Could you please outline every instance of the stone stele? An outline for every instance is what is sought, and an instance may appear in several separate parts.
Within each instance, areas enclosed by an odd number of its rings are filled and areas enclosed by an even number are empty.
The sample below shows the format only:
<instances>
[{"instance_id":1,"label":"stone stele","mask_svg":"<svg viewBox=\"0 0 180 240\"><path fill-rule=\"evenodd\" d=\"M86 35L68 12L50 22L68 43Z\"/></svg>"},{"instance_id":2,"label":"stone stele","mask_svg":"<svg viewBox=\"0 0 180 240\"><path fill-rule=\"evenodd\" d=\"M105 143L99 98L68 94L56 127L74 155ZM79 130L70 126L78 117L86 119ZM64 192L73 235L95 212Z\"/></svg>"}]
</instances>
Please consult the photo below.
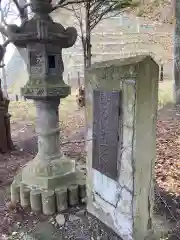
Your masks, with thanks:
<instances>
[{"instance_id":1,"label":"stone stele","mask_svg":"<svg viewBox=\"0 0 180 240\"><path fill-rule=\"evenodd\" d=\"M156 118L158 98L158 84L159 68L157 63L149 56L137 55L118 60L113 60L92 65L86 72L85 82L86 96L87 142L87 195L88 201L87 205L88 211L94 215L111 228L124 240L144 240L151 233L152 227L153 191L154 167L156 152Z\"/></svg>"},{"instance_id":2,"label":"stone stele","mask_svg":"<svg viewBox=\"0 0 180 240\"><path fill-rule=\"evenodd\" d=\"M37 109L36 116L36 130L38 137L38 153L36 157L25 166L15 178L11 188L11 200L14 202L20 202L23 207L30 207L35 211L43 211L44 214L49 215L53 214L56 210L60 211L65 209L70 205L77 205L85 195L85 189L84 174L76 169L75 160L69 158L64 156L60 148L59 127L59 109L60 99L67 97L70 93L70 87L63 82L63 74L64 68L62 58L62 48L67 48L73 46L77 37L76 29L72 27L66 29L60 24L53 21L49 14L52 10L51 0L33 0L31 5L34 16L29 20L23 23L20 27L13 25L8 26L9 37L15 46L21 47L27 49L29 63L28 64L29 80L25 87L22 88L22 95L28 99L33 99Z\"/></svg>"}]
</instances>

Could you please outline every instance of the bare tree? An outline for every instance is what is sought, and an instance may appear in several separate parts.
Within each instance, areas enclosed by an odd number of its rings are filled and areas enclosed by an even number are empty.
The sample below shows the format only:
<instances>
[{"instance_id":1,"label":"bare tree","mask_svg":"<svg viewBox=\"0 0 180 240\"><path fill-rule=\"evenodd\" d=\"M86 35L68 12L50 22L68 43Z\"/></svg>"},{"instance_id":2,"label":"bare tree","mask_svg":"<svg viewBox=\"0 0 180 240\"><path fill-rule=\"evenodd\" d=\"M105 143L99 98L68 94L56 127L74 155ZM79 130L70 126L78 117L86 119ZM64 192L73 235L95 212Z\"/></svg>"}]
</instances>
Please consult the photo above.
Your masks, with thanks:
<instances>
[{"instance_id":1,"label":"bare tree","mask_svg":"<svg viewBox=\"0 0 180 240\"><path fill-rule=\"evenodd\" d=\"M7 27L9 23L13 22L19 19L21 24L26 18L27 20L26 1L27 0L5 0L7 1L0 0L0 21L1 19L0 26L0 36L2 45L5 47L9 42L7 31ZM8 97L7 88L6 75L6 71L4 61L4 59L2 59L1 63L1 67L2 75L4 86L3 92L5 97ZM26 53L24 49L18 49L20 53L24 60L26 59Z\"/></svg>"},{"instance_id":2,"label":"bare tree","mask_svg":"<svg viewBox=\"0 0 180 240\"><path fill-rule=\"evenodd\" d=\"M114 16L120 13L120 9L121 10L133 5L133 0L85 0L87 1L80 2L73 5L69 8L68 9L73 11L74 14L76 19L77 19L80 30L80 36L82 44L83 49L84 61L84 68L91 66L91 60L92 54L91 47L91 34L93 30L97 25L97 24L103 20Z\"/></svg>"},{"instance_id":3,"label":"bare tree","mask_svg":"<svg viewBox=\"0 0 180 240\"><path fill-rule=\"evenodd\" d=\"M76 1L70 0L60 0L53 9L64 8L71 11L72 11L78 23L78 25L80 32L79 36L81 40L82 44L83 51L84 65L84 71L86 70L85 69L91 66L92 53L91 46L92 48L91 41L91 34L93 30L97 25L99 23L103 20L114 16L118 14L124 9L128 7L136 5L136 3L132 0L74 0ZM85 95L84 86L80 86L77 90L77 97L78 103L81 98L84 107L85 103ZM82 89L83 91L83 96L82 93Z\"/></svg>"},{"instance_id":4,"label":"bare tree","mask_svg":"<svg viewBox=\"0 0 180 240\"><path fill-rule=\"evenodd\" d=\"M53 10L60 8L65 8L73 12L78 22L80 29L80 35L82 43L84 59L84 68L91 66L91 35L92 31L96 26L99 22L109 17L108 14L111 13L111 15L118 13L112 13L116 9L123 9L133 4L133 0L60 0L53 6ZM9 1L9 5L13 4L14 9L16 9L17 14L20 20L22 25L28 18L27 6L31 6L31 1L27 2L27 0L0 0L0 12L2 13L3 19L0 24L0 31L3 36L4 41L3 45L6 46L10 41L8 38L8 25L4 16L4 11L2 8L2 3ZM25 49L18 49L21 55L27 64L27 55Z\"/></svg>"},{"instance_id":5,"label":"bare tree","mask_svg":"<svg viewBox=\"0 0 180 240\"><path fill-rule=\"evenodd\" d=\"M2 24L6 25L7 23L8 17L11 18L9 17L13 17L15 16L15 12L12 10L14 10L12 4L12 2L10 1L5 2L5 3L1 1L0 4L0 20ZM7 88L6 75L6 71L4 62L4 58L1 63L1 69L3 81L4 86L3 93L6 98L8 97ZM1 40L2 44L5 44L6 40L6 36L2 33L0 33Z\"/></svg>"},{"instance_id":6,"label":"bare tree","mask_svg":"<svg viewBox=\"0 0 180 240\"><path fill-rule=\"evenodd\" d=\"M27 8L28 5L27 0L0 0L0 12L1 16L0 29L1 34L4 36L6 46L8 43L6 42L9 42L8 37L8 27L9 21L11 22L13 22L11 21L19 18L20 20L20 24L23 24L24 21L28 19ZM4 4L2 3L6 3L6 5ZM13 15L13 19L12 17Z\"/></svg>"}]
</instances>

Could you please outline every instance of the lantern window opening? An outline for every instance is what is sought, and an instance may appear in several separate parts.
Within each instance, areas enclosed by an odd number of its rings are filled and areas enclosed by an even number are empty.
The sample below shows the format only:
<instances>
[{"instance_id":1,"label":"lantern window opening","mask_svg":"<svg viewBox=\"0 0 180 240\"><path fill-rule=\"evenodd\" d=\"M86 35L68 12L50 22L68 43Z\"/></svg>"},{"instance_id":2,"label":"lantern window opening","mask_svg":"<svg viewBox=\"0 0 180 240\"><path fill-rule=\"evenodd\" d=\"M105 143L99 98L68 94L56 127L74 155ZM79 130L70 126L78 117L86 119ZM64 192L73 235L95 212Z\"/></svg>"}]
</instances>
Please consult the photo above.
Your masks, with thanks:
<instances>
[{"instance_id":1,"label":"lantern window opening","mask_svg":"<svg viewBox=\"0 0 180 240\"><path fill-rule=\"evenodd\" d=\"M54 55L49 55L48 58L48 68L51 69L55 69L56 68L55 57Z\"/></svg>"}]
</instances>

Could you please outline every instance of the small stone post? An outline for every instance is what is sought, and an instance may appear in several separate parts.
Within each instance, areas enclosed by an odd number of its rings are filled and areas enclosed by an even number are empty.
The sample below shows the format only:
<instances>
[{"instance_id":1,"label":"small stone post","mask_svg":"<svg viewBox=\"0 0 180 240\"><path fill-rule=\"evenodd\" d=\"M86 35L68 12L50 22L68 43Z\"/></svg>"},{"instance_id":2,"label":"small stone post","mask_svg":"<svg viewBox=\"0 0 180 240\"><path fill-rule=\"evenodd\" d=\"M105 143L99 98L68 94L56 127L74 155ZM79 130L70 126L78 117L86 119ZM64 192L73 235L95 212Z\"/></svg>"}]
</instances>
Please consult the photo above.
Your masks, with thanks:
<instances>
[{"instance_id":1,"label":"small stone post","mask_svg":"<svg viewBox=\"0 0 180 240\"><path fill-rule=\"evenodd\" d=\"M136 21L137 29L137 33L140 33L140 26L139 17L136 17Z\"/></svg>"},{"instance_id":2,"label":"small stone post","mask_svg":"<svg viewBox=\"0 0 180 240\"><path fill-rule=\"evenodd\" d=\"M111 228L124 240L145 240L152 231L153 194L154 166L156 155L156 117L158 98L158 91L159 69L158 64L149 56L140 55L118 60L114 60L95 64L86 71L85 83L86 95L87 139L87 193L88 201L87 208L90 213L94 215Z\"/></svg>"},{"instance_id":3,"label":"small stone post","mask_svg":"<svg viewBox=\"0 0 180 240\"><path fill-rule=\"evenodd\" d=\"M67 80L69 86L71 84L70 81L70 74L68 74L68 82Z\"/></svg>"},{"instance_id":4,"label":"small stone post","mask_svg":"<svg viewBox=\"0 0 180 240\"><path fill-rule=\"evenodd\" d=\"M78 88L80 88L81 84L80 79L80 72L78 72L78 76L77 80L78 84Z\"/></svg>"},{"instance_id":5,"label":"small stone post","mask_svg":"<svg viewBox=\"0 0 180 240\"><path fill-rule=\"evenodd\" d=\"M76 29L71 27L65 29L61 24L53 22L50 16L52 9L51 1L47 0L32 0L31 5L34 15L32 19L21 26L17 33L11 36L14 41L14 44L20 47L27 48L29 57L28 61L29 75L29 81L22 89L22 95L28 99L33 99L36 107L36 130L38 137L38 153L36 157L25 166L19 174L19 177L15 179L12 185L11 196L12 201L18 199L17 193L20 188L20 202L23 207L30 205L31 209L38 212L42 210L44 214L49 215L53 214L61 209L65 209L70 205L72 200L78 204L81 199L75 196L79 196L78 187L81 182L81 172L76 169L75 160L69 158L64 155L60 148L59 108L60 100L66 97L70 94L70 87L64 83L63 78L64 68L62 58L62 48L67 48L73 46L77 37ZM69 194L69 198L65 197L67 192L73 188L77 193ZM64 200L59 200L59 193L63 191Z\"/></svg>"},{"instance_id":6,"label":"small stone post","mask_svg":"<svg viewBox=\"0 0 180 240\"><path fill-rule=\"evenodd\" d=\"M164 75L163 64L161 64L160 71L160 80L162 83L164 79Z\"/></svg>"}]
</instances>

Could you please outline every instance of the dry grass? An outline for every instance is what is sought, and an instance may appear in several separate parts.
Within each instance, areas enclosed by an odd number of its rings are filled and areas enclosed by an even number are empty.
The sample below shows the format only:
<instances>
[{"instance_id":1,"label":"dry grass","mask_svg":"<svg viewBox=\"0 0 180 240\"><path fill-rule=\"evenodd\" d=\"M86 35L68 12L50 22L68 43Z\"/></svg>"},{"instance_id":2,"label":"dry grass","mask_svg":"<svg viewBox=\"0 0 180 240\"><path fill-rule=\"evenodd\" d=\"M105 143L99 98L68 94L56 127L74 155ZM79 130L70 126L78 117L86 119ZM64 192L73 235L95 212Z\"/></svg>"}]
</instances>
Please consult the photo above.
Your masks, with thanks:
<instances>
[{"instance_id":1,"label":"dry grass","mask_svg":"<svg viewBox=\"0 0 180 240\"><path fill-rule=\"evenodd\" d=\"M36 114L36 110L33 101L29 100L25 101L21 101L15 102L17 101L11 101L10 104L9 109L9 113L12 115L11 120L13 122L26 121L35 122ZM66 122L66 118L71 114L77 109L77 105L75 99L75 91L72 91L72 94L66 98L64 100L63 98L59 108L60 112L60 117L61 121Z\"/></svg>"},{"instance_id":2,"label":"dry grass","mask_svg":"<svg viewBox=\"0 0 180 240\"><path fill-rule=\"evenodd\" d=\"M163 108L166 104L171 103L173 103L173 85L172 81L168 80L166 81L160 82L159 85L159 93L158 102L159 100L158 105L159 109Z\"/></svg>"},{"instance_id":3,"label":"dry grass","mask_svg":"<svg viewBox=\"0 0 180 240\"><path fill-rule=\"evenodd\" d=\"M36 114L36 110L33 101L21 101L17 102L15 101L11 101L10 104L9 111L12 116L11 121L13 122L26 121L34 122L35 120ZM73 90L71 95L66 98L62 100L59 110L60 110L60 120L66 125L68 125L67 119L68 119L70 114L72 116L75 110L77 110L77 106L75 96L75 91ZM171 103L173 102L173 98L172 81L165 81L159 83L159 102L158 104L160 109L166 105L167 103Z\"/></svg>"}]
</instances>

